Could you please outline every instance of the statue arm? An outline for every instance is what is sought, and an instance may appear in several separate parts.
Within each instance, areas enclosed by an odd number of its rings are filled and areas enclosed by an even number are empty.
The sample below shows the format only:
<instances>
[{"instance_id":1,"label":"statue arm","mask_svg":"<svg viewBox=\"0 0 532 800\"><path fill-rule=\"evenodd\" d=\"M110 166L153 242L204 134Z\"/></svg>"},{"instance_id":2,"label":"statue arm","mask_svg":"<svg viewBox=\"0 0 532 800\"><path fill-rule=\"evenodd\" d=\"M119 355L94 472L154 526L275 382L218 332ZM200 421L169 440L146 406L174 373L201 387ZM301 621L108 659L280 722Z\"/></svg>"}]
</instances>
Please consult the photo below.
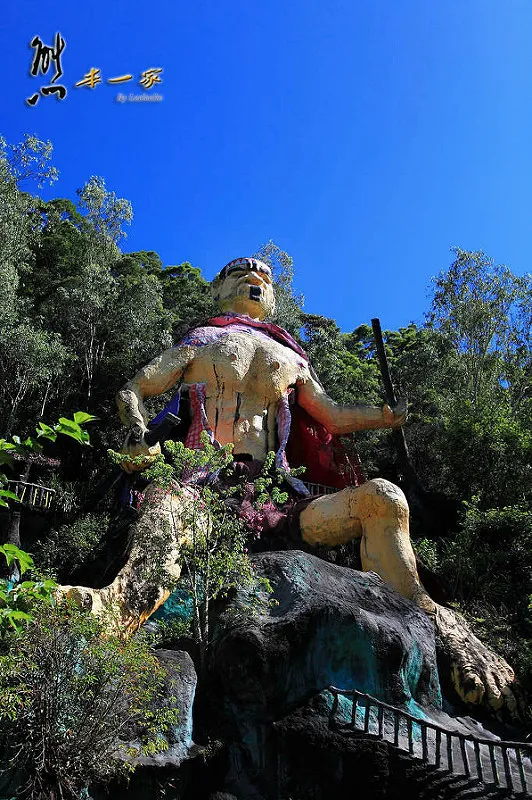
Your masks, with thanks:
<instances>
[{"instance_id":1,"label":"statue arm","mask_svg":"<svg viewBox=\"0 0 532 800\"><path fill-rule=\"evenodd\" d=\"M395 428L401 426L406 420L406 402L401 400L392 408L386 404L380 407L365 405L340 405L328 396L317 380L309 373L308 378L297 385L297 396L299 404L315 419L322 424L333 434L344 434L360 430L387 428Z\"/></svg>"},{"instance_id":2,"label":"statue arm","mask_svg":"<svg viewBox=\"0 0 532 800\"><path fill-rule=\"evenodd\" d=\"M159 395L168 390L177 383L194 357L195 347L174 347L167 350L144 367L129 381L121 388L116 397L120 417L122 422L132 430L136 430L140 438L147 428L148 416L144 403L146 397Z\"/></svg>"}]
</instances>

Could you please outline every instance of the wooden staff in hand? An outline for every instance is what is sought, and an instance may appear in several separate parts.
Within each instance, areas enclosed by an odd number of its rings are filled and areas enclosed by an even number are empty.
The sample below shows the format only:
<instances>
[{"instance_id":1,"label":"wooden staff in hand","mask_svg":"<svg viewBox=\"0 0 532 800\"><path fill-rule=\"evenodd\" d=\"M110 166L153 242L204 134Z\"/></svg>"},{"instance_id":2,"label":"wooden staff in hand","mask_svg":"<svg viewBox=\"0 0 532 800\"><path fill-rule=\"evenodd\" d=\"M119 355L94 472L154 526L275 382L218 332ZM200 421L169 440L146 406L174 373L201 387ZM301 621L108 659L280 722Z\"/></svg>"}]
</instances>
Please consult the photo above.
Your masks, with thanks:
<instances>
[{"instance_id":1,"label":"wooden staff in hand","mask_svg":"<svg viewBox=\"0 0 532 800\"><path fill-rule=\"evenodd\" d=\"M407 485L415 495L419 503L423 506L425 491L418 477L410 457L403 427L392 430L392 434L397 454L399 468ZM395 409L398 404L391 378L385 350L380 322L378 318L373 318L371 322L375 341L377 356L385 390L386 401L390 407Z\"/></svg>"}]
</instances>

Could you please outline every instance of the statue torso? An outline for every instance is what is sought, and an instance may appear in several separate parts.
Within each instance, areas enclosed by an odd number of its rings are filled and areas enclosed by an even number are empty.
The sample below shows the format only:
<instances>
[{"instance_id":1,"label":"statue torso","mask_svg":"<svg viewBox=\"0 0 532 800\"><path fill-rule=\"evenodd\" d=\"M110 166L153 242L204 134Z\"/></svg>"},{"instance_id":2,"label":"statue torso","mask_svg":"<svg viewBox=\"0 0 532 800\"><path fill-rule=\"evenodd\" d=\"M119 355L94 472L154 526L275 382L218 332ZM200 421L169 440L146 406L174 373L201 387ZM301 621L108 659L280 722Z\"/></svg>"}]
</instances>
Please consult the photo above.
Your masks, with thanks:
<instances>
[{"instance_id":1,"label":"statue torso","mask_svg":"<svg viewBox=\"0 0 532 800\"><path fill-rule=\"evenodd\" d=\"M231 330L226 332L215 341L197 349L194 358L185 371L182 384L206 383L206 408L207 418L217 440L222 444L233 442L235 446L234 454L247 453L256 458L263 458L268 451L275 449L275 423L277 404L288 388L308 377L308 367L303 358L289 348L258 332L247 332Z\"/></svg>"}]
</instances>

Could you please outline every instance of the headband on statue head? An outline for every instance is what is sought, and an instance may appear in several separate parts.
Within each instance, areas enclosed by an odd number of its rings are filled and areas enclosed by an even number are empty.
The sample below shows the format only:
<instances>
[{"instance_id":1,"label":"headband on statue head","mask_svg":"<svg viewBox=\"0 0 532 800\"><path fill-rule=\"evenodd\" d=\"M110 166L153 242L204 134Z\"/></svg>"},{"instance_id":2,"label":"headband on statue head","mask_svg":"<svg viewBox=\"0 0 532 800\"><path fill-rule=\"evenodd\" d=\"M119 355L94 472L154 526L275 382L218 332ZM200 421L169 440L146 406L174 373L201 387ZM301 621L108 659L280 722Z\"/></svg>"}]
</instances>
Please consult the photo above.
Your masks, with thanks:
<instances>
[{"instance_id":1,"label":"headband on statue head","mask_svg":"<svg viewBox=\"0 0 532 800\"><path fill-rule=\"evenodd\" d=\"M214 281L222 280L229 274L234 271L245 270L253 270L266 275L272 281L272 270L267 264L257 259L250 257L238 258L233 260L226 264L214 279Z\"/></svg>"}]
</instances>

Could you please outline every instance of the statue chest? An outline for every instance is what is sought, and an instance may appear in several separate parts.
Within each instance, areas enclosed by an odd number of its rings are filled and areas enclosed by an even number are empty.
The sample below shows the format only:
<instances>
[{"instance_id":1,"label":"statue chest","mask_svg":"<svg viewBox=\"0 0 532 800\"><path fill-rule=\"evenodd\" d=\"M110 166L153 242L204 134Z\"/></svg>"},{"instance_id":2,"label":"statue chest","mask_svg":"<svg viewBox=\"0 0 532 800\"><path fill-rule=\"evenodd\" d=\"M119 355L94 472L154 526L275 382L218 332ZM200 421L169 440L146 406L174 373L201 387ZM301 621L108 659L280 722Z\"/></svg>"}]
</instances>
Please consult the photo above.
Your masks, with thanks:
<instances>
[{"instance_id":1,"label":"statue chest","mask_svg":"<svg viewBox=\"0 0 532 800\"><path fill-rule=\"evenodd\" d=\"M255 333L231 332L218 340L201 348L193 362L186 371L184 378L185 383L205 382L207 386L207 394L212 396L215 391L219 395L247 394L272 399L277 399L282 396L288 387L295 384L302 375L305 365L303 359L287 347L263 335Z\"/></svg>"}]
</instances>

